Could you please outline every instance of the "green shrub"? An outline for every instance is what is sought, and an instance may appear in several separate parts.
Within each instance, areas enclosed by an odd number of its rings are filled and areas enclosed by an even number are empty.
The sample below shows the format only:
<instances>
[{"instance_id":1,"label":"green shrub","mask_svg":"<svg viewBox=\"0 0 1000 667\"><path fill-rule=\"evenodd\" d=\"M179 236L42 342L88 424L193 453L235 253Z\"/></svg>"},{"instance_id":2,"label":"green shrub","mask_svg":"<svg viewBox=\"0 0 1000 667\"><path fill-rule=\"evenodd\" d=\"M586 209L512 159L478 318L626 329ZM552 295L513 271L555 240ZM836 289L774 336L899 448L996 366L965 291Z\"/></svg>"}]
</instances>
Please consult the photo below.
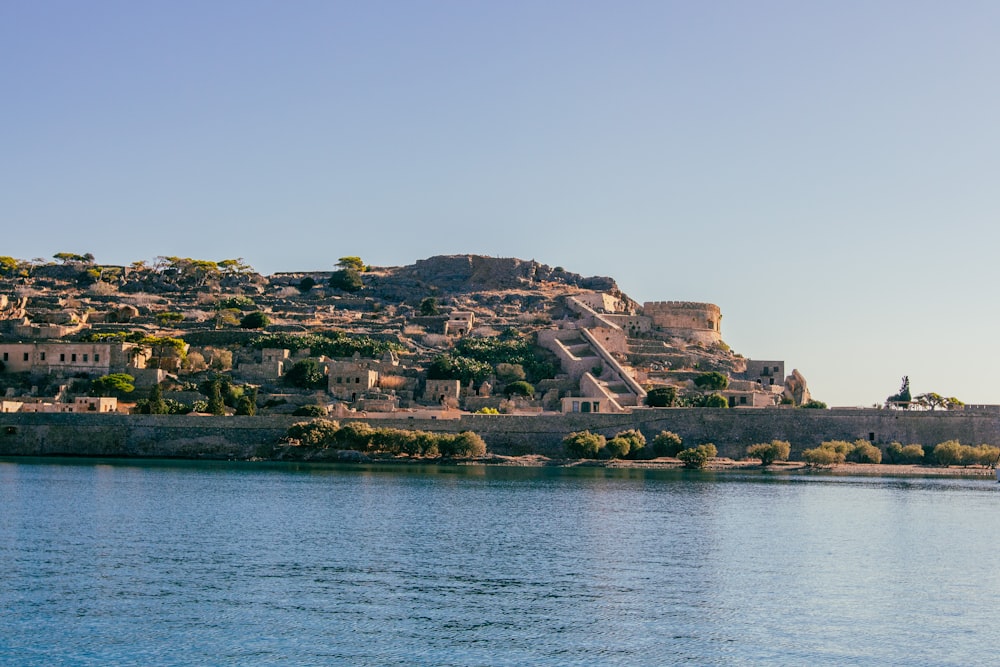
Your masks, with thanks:
<instances>
[{"instance_id":1,"label":"green shrub","mask_svg":"<svg viewBox=\"0 0 1000 667\"><path fill-rule=\"evenodd\" d=\"M696 447L683 450L677 454L677 458L681 460L686 468L702 468L711 460L715 458L717 454L717 448L712 443L707 443Z\"/></svg>"},{"instance_id":2,"label":"green shrub","mask_svg":"<svg viewBox=\"0 0 1000 667\"><path fill-rule=\"evenodd\" d=\"M246 329L264 329L270 325L270 320L266 313L259 311L254 311L244 315L240 322L240 327Z\"/></svg>"},{"instance_id":3,"label":"green shrub","mask_svg":"<svg viewBox=\"0 0 1000 667\"><path fill-rule=\"evenodd\" d=\"M592 433L588 431L571 433L563 439L562 443L567 456L574 458L596 458L599 451L606 443L606 438L602 435Z\"/></svg>"},{"instance_id":4,"label":"green shrub","mask_svg":"<svg viewBox=\"0 0 1000 667\"><path fill-rule=\"evenodd\" d=\"M614 438L620 438L628 441L628 450L627 455L633 458L642 457L646 446L646 439L642 433L636 429L629 429L631 430L622 431L616 434Z\"/></svg>"},{"instance_id":5,"label":"green shrub","mask_svg":"<svg viewBox=\"0 0 1000 667\"><path fill-rule=\"evenodd\" d=\"M722 395L714 392L713 394L706 396L703 401L703 407L710 408L728 408L729 406L728 400Z\"/></svg>"},{"instance_id":6,"label":"green shrub","mask_svg":"<svg viewBox=\"0 0 1000 667\"><path fill-rule=\"evenodd\" d=\"M786 461L789 456L791 447L789 442L777 440L773 440L769 443L761 443L749 446L747 449L747 456L760 459L762 466L768 466L777 461Z\"/></svg>"},{"instance_id":7,"label":"green shrub","mask_svg":"<svg viewBox=\"0 0 1000 667\"><path fill-rule=\"evenodd\" d=\"M646 404L651 407L673 407L676 402L678 397L678 393L676 388L671 386L659 387L648 390L646 398Z\"/></svg>"},{"instance_id":8,"label":"green shrub","mask_svg":"<svg viewBox=\"0 0 1000 667\"><path fill-rule=\"evenodd\" d=\"M292 414L295 416L322 417L327 415L327 410L324 406L316 404L311 404L307 405L304 405L296 409Z\"/></svg>"},{"instance_id":9,"label":"green shrub","mask_svg":"<svg viewBox=\"0 0 1000 667\"><path fill-rule=\"evenodd\" d=\"M849 461L860 463L877 464L881 463L882 457L882 453L880 449L864 439L860 439L853 443L853 447L846 457Z\"/></svg>"},{"instance_id":10,"label":"green shrub","mask_svg":"<svg viewBox=\"0 0 1000 667\"><path fill-rule=\"evenodd\" d=\"M306 446L317 447L328 447L334 443L336 434L339 429L339 424L335 421L324 419L313 419L315 420L294 423L286 432L288 438L297 441Z\"/></svg>"},{"instance_id":11,"label":"green shrub","mask_svg":"<svg viewBox=\"0 0 1000 667\"><path fill-rule=\"evenodd\" d=\"M467 457L480 457L486 454L486 445L482 438L476 433L469 431L465 431L453 436L442 436L439 440L438 445L438 449L441 456L450 458Z\"/></svg>"},{"instance_id":12,"label":"green shrub","mask_svg":"<svg viewBox=\"0 0 1000 667\"><path fill-rule=\"evenodd\" d=\"M674 457L683 449L682 438L675 433L664 430L659 433L652 441L652 446L653 452L656 457Z\"/></svg>"},{"instance_id":13,"label":"green shrub","mask_svg":"<svg viewBox=\"0 0 1000 667\"><path fill-rule=\"evenodd\" d=\"M631 440L618 436L616 436L606 441L605 446L600 449L598 453L600 458L619 459L626 457L630 453Z\"/></svg>"},{"instance_id":14,"label":"green shrub","mask_svg":"<svg viewBox=\"0 0 1000 667\"><path fill-rule=\"evenodd\" d=\"M939 465L946 466L961 464L963 458L962 445L956 440L950 440L937 444L932 451L933 460Z\"/></svg>"},{"instance_id":15,"label":"green shrub","mask_svg":"<svg viewBox=\"0 0 1000 667\"><path fill-rule=\"evenodd\" d=\"M811 466L830 466L842 463L846 460L845 454L837 451L834 447L820 447L809 449L805 449L802 453L803 460Z\"/></svg>"},{"instance_id":16,"label":"green shrub","mask_svg":"<svg viewBox=\"0 0 1000 667\"><path fill-rule=\"evenodd\" d=\"M530 398L534 396L535 389L533 385L525 381L516 381L505 386L504 391L505 396L509 397L513 395L517 395Z\"/></svg>"}]
</instances>

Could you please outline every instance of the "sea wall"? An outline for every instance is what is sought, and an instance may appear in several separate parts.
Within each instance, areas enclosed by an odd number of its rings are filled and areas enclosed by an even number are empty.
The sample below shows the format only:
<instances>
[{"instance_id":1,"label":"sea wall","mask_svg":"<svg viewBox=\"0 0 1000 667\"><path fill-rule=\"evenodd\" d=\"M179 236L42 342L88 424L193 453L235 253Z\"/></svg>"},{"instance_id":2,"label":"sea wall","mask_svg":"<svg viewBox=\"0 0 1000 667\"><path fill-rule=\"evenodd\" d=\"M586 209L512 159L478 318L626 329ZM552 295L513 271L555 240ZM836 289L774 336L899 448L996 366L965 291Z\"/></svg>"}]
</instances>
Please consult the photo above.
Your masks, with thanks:
<instances>
[{"instance_id":1,"label":"sea wall","mask_svg":"<svg viewBox=\"0 0 1000 667\"><path fill-rule=\"evenodd\" d=\"M644 408L628 414L576 414L529 416L493 415L466 415L457 421L407 418L367 419L373 426L455 433L470 429L480 434L492 452L511 454L535 452L558 455L562 438L572 431L589 430L611 436L624 429L637 428L650 440L662 430L677 432L690 445L708 442L716 444L722 456L741 457L747 445L778 439L791 441L794 455L829 439L855 440L860 438L884 445L894 441L930 446L953 438L965 444L1000 444L1000 408L945 412L911 412L869 409L808 410L804 409L768 409ZM286 416L237 417L78 414L0 413L0 456L51 456L163 457L237 459L268 455L290 425L302 418Z\"/></svg>"}]
</instances>

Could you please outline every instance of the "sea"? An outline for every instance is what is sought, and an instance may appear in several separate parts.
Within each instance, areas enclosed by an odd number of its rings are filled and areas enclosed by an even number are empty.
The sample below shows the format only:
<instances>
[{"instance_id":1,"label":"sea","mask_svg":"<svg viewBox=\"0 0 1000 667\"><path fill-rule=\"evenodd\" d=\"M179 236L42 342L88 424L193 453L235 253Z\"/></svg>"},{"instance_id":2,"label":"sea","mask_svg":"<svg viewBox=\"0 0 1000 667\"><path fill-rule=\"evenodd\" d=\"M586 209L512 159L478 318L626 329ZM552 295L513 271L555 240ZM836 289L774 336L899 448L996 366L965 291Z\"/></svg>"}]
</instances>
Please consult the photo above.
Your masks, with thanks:
<instances>
[{"instance_id":1,"label":"sea","mask_svg":"<svg viewBox=\"0 0 1000 667\"><path fill-rule=\"evenodd\" d=\"M818 474L581 468L390 465L339 465L56 459L4 459L0 461L0 665L985 665L1000 664L1000 487L994 479L854 477Z\"/></svg>"}]
</instances>

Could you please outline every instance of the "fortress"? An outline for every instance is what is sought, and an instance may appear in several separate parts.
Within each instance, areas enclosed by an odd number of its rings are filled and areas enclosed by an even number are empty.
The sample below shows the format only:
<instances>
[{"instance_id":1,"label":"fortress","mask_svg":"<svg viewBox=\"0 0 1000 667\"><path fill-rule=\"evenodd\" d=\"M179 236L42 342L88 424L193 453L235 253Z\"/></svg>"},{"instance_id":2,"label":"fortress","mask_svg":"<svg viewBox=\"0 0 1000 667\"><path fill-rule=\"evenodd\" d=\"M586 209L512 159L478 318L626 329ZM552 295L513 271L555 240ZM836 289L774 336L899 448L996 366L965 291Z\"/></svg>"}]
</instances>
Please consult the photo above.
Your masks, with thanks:
<instances>
[{"instance_id":1,"label":"fortress","mask_svg":"<svg viewBox=\"0 0 1000 667\"><path fill-rule=\"evenodd\" d=\"M718 305L707 303L670 301L644 302L642 309L644 315L649 318L654 329L668 336L673 336L710 345L721 342L721 311Z\"/></svg>"}]
</instances>

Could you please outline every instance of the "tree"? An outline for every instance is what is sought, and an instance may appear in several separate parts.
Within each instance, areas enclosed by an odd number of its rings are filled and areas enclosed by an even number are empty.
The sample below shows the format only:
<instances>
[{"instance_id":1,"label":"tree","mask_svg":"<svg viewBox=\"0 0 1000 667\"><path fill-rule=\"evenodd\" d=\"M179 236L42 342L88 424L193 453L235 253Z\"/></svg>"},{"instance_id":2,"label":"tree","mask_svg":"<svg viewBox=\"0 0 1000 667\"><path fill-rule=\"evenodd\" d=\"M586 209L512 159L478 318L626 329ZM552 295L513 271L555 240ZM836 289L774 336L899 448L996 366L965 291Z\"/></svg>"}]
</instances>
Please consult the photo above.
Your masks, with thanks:
<instances>
[{"instance_id":1,"label":"tree","mask_svg":"<svg viewBox=\"0 0 1000 667\"><path fill-rule=\"evenodd\" d=\"M300 292L304 294L312 290L316 283L316 281L311 277L307 276L300 281L297 287Z\"/></svg>"},{"instance_id":2,"label":"tree","mask_svg":"<svg viewBox=\"0 0 1000 667\"><path fill-rule=\"evenodd\" d=\"M509 397L513 395L516 395L529 398L533 398L535 390L533 385L525 381L518 381L507 384L505 387L504 392L505 396Z\"/></svg>"},{"instance_id":3,"label":"tree","mask_svg":"<svg viewBox=\"0 0 1000 667\"><path fill-rule=\"evenodd\" d=\"M959 408L966 404L955 397L945 397L934 392L929 392L915 397L914 400L917 404L933 411L939 408L947 410L951 410Z\"/></svg>"},{"instance_id":4,"label":"tree","mask_svg":"<svg viewBox=\"0 0 1000 667\"><path fill-rule=\"evenodd\" d=\"M673 407L677 401L678 395L677 389L672 386L667 386L663 387L657 387L652 389L647 392L646 400L646 404L651 407Z\"/></svg>"},{"instance_id":5,"label":"tree","mask_svg":"<svg viewBox=\"0 0 1000 667\"><path fill-rule=\"evenodd\" d=\"M352 293L359 291L363 288L363 283L359 273L353 269L341 269L332 273L329 282L330 287Z\"/></svg>"},{"instance_id":6,"label":"tree","mask_svg":"<svg viewBox=\"0 0 1000 667\"><path fill-rule=\"evenodd\" d=\"M134 384L135 378L130 375L122 373L113 373L95 379L91 384L91 391L98 396L111 396L131 393L135 388Z\"/></svg>"},{"instance_id":7,"label":"tree","mask_svg":"<svg viewBox=\"0 0 1000 667\"><path fill-rule=\"evenodd\" d=\"M240 327L246 329L264 329L270 325L270 319L263 311L253 311L244 316L240 323Z\"/></svg>"},{"instance_id":8,"label":"tree","mask_svg":"<svg viewBox=\"0 0 1000 667\"><path fill-rule=\"evenodd\" d=\"M777 461L786 461L789 457L791 446L787 441L773 440L769 443L761 443L752 445L747 448L747 457L761 459L761 466L768 466Z\"/></svg>"},{"instance_id":9,"label":"tree","mask_svg":"<svg viewBox=\"0 0 1000 667\"><path fill-rule=\"evenodd\" d=\"M439 313L437 298L433 297L427 297L422 300L420 304L420 312L422 316L433 316Z\"/></svg>"},{"instance_id":10,"label":"tree","mask_svg":"<svg viewBox=\"0 0 1000 667\"><path fill-rule=\"evenodd\" d=\"M207 408L209 414L220 416L225 415L225 405L222 397L221 386L221 381L215 378L211 383Z\"/></svg>"},{"instance_id":11,"label":"tree","mask_svg":"<svg viewBox=\"0 0 1000 667\"><path fill-rule=\"evenodd\" d=\"M606 441L605 446L600 449L598 453L602 458L617 459L623 458L627 456L631 450L631 441L625 437L616 436Z\"/></svg>"},{"instance_id":12,"label":"tree","mask_svg":"<svg viewBox=\"0 0 1000 667\"><path fill-rule=\"evenodd\" d=\"M703 402L703 407L714 408L728 408L729 404L726 398L720 394L714 392L713 394L706 396Z\"/></svg>"},{"instance_id":13,"label":"tree","mask_svg":"<svg viewBox=\"0 0 1000 667\"><path fill-rule=\"evenodd\" d=\"M358 272L364 272L366 269L365 265L361 258L357 256L346 256L338 259L337 265L340 269L351 270Z\"/></svg>"},{"instance_id":14,"label":"tree","mask_svg":"<svg viewBox=\"0 0 1000 667\"><path fill-rule=\"evenodd\" d=\"M887 397L886 402L886 407L900 407L904 409L908 409L912 399L910 389L910 382L908 376L903 376L901 386L898 393Z\"/></svg>"},{"instance_id":15,"label":"tree","mask_svg":"<svg viewBox=\"0 0 1000 667\"><path fill-rule=\"evenodd\" d=\"M592 459L597 457L598 452L606 443L606 438L602 435L594 434L589 431L571 433L563 439L562 444L567 455L573 458L585 458Z\"/></svg>"},{"instance_id":16,"label":"tree","mask_svg":"<svg viewBox=\"0 0 1000 667\"><path fill-rule=\"evenodd\" d=\"M162 390L160 384L158 383L153 385L150 391L148 399L148 414L166 414L169 412L168 407L162 396Z\"/></svg>"},{"instance_id":17,"label":"tree","mask_svg":"<svg viewBox=\"0 0 1000 667\"><path fill-rule=\"evenodd\" d=\"M0 256L0 276L14 276L18 271L20 263L17 259L7 256Z\"/></svg>"},{"instance_id":18,"label":"tree","mask_svg":"<svg viewBox=\"0 0 1000 667\"><path fill-rule=\"evenodd\" d=\"M677 454L677 458L681 460L686 468L701 468L705 466L707 462L715 458L717 454L717 448L711 443L707 443L696 447L683 450Z\"/></svg>"},{"instance_id":19,"label":"tree","mask_svg":"<svg viewBox=\"0 0 1000 667\"><path fill-rule=\"evenodd\" d=\"M880 449L866 440L858 439L854 444L853 448L849 453L847 457L850 461L861 463L880 464L882 459L882 453Z\"/></svg>"},{"instance_id":20,"label":"tree","mask_svg":"<svg viewBox=\"0 0 1000 667\"><path fill-rule=\"evenodd\" d=\"M898 464L918 464L923 462L924 456L924 451L922 446L918 444L913 444L905 446L898 442L892 442L886 449L886 455L891 463Z\"/></svg>"},{"instance_id":21,"label":"tree","mask_svg":"<svg viewBox=\"0 0 1000 667\"><path fill-rule=\"evenodd\" d=\"M828 405L824 402L817 400L811 399L799 407L809 409L827 409Z\"/></svg>"},{"instance_id":22,"label":"tree","mask_svg":"<svg viewBox=\"0 0 1000 667\"><path fill-rule=\"evenodd\" d=\"M180 322L184 320L184 315L181 313L168 311L155 314L156 321L161 325Z\"/></svg>"},{"instance_id":23,"label":"tree","mask_svg":"<svg viewBox=\"0 0 1000 667\"><path fill-rule=\"evenodd\" d=\"M658 457L672 457L677 455L683 448L681 437L675 433L663 430L653 439L652 444L654 455Z\"/></svg>"},{"instance_id":24,"label":"tree","mask_svg":"<svg viewBox=\"0 0 1000 667\"><path fill-rule=\"evenodd\" d=\"M304 389L321 388L325 381L325 376L322 368L317 360L308 358L297 361L285 375L283 380L289 385Z\"/></svg>"},{"instance_id":25,"label":"tree","mask_svg":"<svg viewBox=\"0 0 1000 667\"><path fill-rule=\"evenodd\" d=\"M502 382L509 383L526 380L526 376L523 365L514 363L498 363L495 368L497 379Z\"/></svg>"},{"instance_id":26,"label":"tree","mask_svg":"<svg viewBox=\"0 0 1000 667\"><path fill-rule=\"evenodd\" d=\"M254 400L250 396L244 395L237 400L235 415L252 416L256 415L256 405Z\"/></svg>"},{"instance_id":27,"label":"tree","mask_svg":"<svg viewBox=\"0 0 1000 667\"><path fill-rule=\"evenodd\" d=\"M715 371L703 373L694 379L695 386L702 390L715 391L721 391L728 387L729 380L727 376Z\"/></svg>"}]
</instances>

